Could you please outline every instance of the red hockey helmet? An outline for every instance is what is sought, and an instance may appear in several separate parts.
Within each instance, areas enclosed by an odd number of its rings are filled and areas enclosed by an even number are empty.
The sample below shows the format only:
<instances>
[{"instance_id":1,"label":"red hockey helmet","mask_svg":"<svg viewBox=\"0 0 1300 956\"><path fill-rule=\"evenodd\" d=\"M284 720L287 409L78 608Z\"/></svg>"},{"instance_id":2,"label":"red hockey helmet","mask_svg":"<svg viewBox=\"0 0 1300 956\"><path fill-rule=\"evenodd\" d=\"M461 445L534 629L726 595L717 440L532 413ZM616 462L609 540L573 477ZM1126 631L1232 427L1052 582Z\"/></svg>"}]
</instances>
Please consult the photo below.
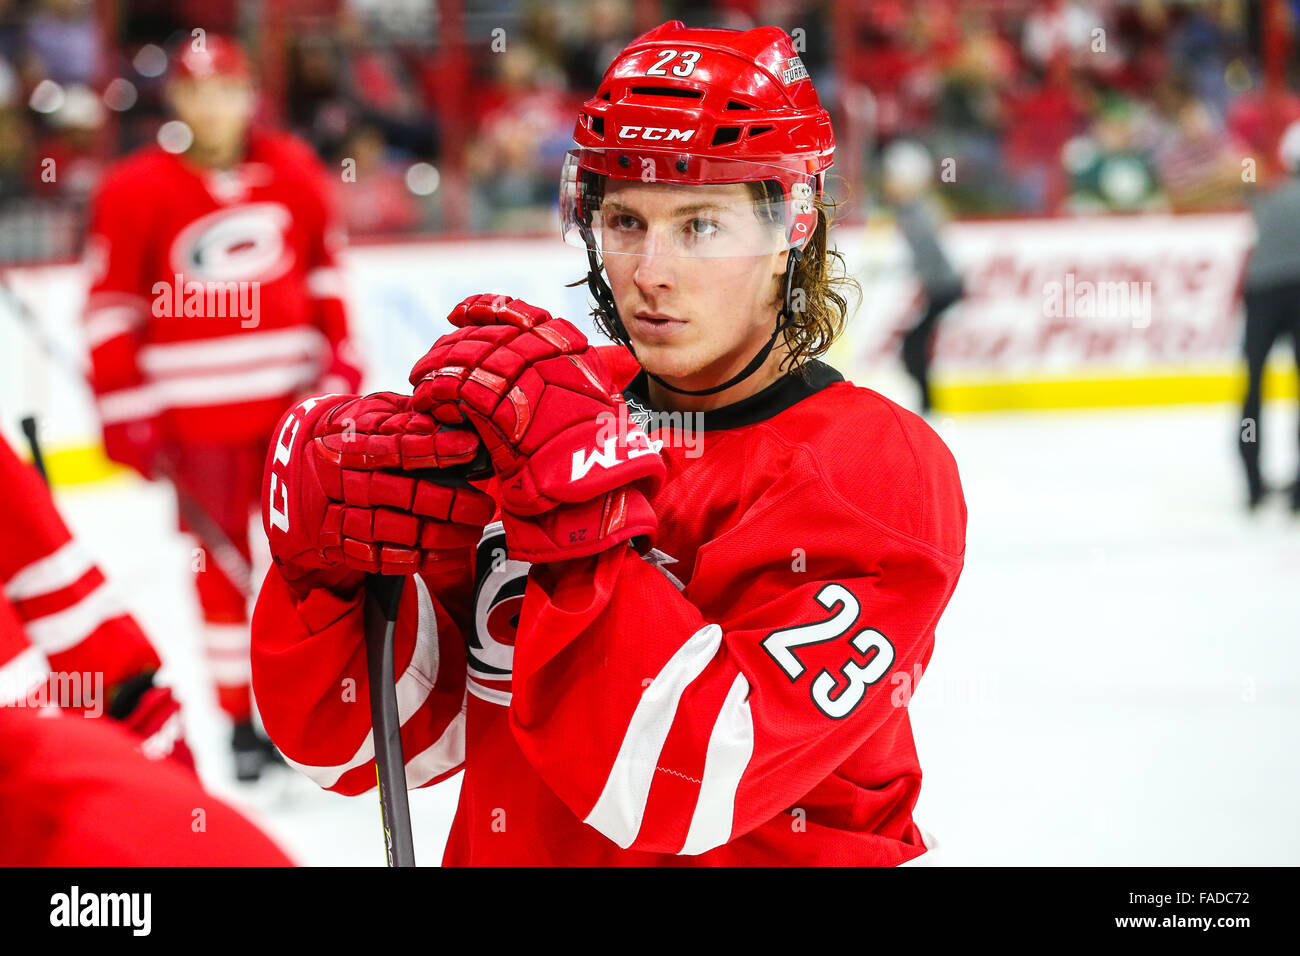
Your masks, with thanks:
<instances>
[{"instance_id":1,"label":"red hockey helmet","mask_svg":"<svg viewBox=\"0 0 1300 956\"><path fill-rule=\"evenodd\" d=\"M251 73L248 59L241 46L235 40L216 34L205 34L200 38L187 39L174 51L170 76L174 78L203 78L214 76L248 77Z\"/></svg>"},{"instance_id":2,"label":"red hockey helmet","mask_svg":"<svg viewBox=\"0 0 1300 956\"><path fill-rule=\"evenodd\" d=\"M817 222L813 199L821 190L824 173L832 163L834 140L831 124L789 36L776 26L748 30L688 29L679 21L668 22L633 41L609 66L595 95L583 105L575 129L575 147L566 158L559 197L565 241L602 254L637 251L616 229L617 214L601 217L601 207L608 179L689 185L764 183L762 197L743 204L772 228L746 235L739 244L693 233L661 248L670 253L689 256L759 255L804 246Z\"/></svg>"}]
</instances>

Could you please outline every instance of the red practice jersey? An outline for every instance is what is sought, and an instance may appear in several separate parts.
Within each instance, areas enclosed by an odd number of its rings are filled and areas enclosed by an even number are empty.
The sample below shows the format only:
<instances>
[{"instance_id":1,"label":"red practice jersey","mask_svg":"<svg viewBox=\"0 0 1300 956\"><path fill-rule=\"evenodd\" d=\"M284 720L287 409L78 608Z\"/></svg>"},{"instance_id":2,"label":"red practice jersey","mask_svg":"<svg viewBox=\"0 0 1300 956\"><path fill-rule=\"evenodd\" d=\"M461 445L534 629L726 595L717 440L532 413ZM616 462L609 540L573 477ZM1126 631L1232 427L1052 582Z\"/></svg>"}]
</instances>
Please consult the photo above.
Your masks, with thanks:
<instances>
[{"instance_id":1,"label":"red practice jersey","mask_svg":"<svg viewBox=\"0 0 1300 956\"><path fill-rule=\"evenodd\" d=\"M153 145L120 162L106 177L93 201L88 246L92 283L84 319L93 370L92 381L102 421L109 424L158 416L164 439L218 442L258 438L269 432L294 396L308 390L356 390L359 386L358 366L349 343L335 252L343 240L332 211L325 171L308 146L289 135L254 130L242 162L225 171L206 170Z\"/></svg>"},{"instance_id":2,"label":"red practice jersey","mask_svg":"<svg viewBox=\"0 0 1300 956\"><path fill-rule=\"evenodd\" d=\"M148 760L139 752L136 737L112 720L74 720L51 708L0 707L0 866L285 866L293 862L269 836L227 803L204 791L196 775L171 761Z\"/></svg>"},{"instance_id":3,"label":"red practice jersey","mask_svg":"<svg viewBox=\"0 0 1300 956\"><path fill-rule=\"evenodd\" d=\"M956 585L963 563L966 511L955 462L938 436L918 417L816 361L804 378L788 376L750 398L701 416L661 415L648 408L645 377L621 348L600 350L649 436L662 441L668 479L651 502L660 520L655 548L643 556L625 545L585 559L535 566L506 559L501 525L490 524L460 583L413 579L404 591L397 632L398 699L408 786L424 786L464 769L460 801L443 862L448 864L705 865L768 864L897 865L927 850L912 815L922 779L905 704L933 649L934 628ZM375 787L360 599L317 589L297 603L273 567L260 596L253 629L253 685L270 735L297 767L326 788L352 795Z\"/></svg>"},{"instance_id":4,"label":"red practice jersey","mask_svg":"<svg viewBox=\"0 0 1300 956\"><path fill-rule=\"evenodd\" d=\"M73 538L58 513L51 495L34 468L20 461L4 439L0 437L0 705L29 701L44 703L52 691L48 686L53 671L65 689L75 690L74 699L62 702L79 709L102 708L106 703L100 695L129 677L160 668L158 655L88 552Z\"/></svg>"}]
</instances>

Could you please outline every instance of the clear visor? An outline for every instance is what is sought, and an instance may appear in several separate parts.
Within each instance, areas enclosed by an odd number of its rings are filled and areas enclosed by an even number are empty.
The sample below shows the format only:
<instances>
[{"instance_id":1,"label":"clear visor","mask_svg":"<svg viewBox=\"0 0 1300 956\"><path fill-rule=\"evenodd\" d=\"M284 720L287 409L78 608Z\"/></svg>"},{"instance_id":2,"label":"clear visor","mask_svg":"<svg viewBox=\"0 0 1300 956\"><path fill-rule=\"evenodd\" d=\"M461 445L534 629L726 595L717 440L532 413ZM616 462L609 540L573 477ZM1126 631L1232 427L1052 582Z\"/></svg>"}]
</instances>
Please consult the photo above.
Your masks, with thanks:
<instances>
[{"instance_id":1,"label":"clear visor","mask_svg":"<svg viewBox=\"0 0 1300 956\"><path fill-rule=\"evenodd\" d=\"M568 244L595 251L603 257L613 255L669 256L691 258L734 258L770 255L802 244L813 212L813 177L798 170L732 160L715 160L663 151L579 149L568 152L561 179L560 209L564 239ZM790 198L752 185L766 180L790 184Z\"/></svg>"}]
</instances>

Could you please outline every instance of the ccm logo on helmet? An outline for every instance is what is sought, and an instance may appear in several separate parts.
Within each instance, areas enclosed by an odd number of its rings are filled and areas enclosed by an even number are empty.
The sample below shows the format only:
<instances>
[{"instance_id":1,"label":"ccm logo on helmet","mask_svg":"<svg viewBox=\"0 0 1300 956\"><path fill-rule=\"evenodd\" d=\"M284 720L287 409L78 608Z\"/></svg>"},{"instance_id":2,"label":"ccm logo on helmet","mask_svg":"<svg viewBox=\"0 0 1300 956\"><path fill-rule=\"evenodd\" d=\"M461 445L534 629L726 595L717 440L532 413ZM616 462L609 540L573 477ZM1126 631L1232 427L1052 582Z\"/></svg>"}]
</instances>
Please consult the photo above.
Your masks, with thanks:
<instances>
[{"instance_id":1,"label":"ccm logo on helmet","mask_svg":"<svg viewBox=\"0 0 1300 956\"><path fill-rule=\"evenodd\" d=\"M621 139L662 140L669 141L677 140L683 142L688 142L696 131L654 127L646 127L630 125L621 127L618 136Z\"/></svg>"}]
</instances>

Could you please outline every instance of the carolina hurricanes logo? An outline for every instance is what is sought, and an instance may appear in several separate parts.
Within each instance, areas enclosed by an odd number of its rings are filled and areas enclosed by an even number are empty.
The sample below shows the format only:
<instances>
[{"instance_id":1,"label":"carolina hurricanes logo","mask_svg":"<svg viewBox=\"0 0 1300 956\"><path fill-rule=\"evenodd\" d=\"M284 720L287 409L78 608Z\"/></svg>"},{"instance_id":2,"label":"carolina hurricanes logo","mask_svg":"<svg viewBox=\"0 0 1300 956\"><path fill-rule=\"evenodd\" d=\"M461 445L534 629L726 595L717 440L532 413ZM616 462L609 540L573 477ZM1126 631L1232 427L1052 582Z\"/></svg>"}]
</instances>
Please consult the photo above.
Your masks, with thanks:
<instances>
[{"instance_id":1,"label":"carolina hurricanes logo","mask_svg":"<svg viewBox=\"0 0 1300 956\"><path fill-rule=\"evenodd\" d=\"M197 219L179 233L172 243L169 260L173 272L184 275L187 280L208 281L274 281L290 269L295 261L294 252L284 239L292 220L290 212L282 204L266 202L250 204L216 211Z\"/></svg>"},{"instance_id":2,"label":"carolina hurricanes logo","mask_svg":"<svg viewBox=\"0 0 1300 956\"><path fill-rule=\"evenodd\" d=\"M466 642L469 692L489 702L505 705L509 703L515 639L530 564L506 558L506 542L502 524L496 521L486 527L477 549L474 628Z\"/></svg>"},{"instance_id":3,"label":"carolina hurricanes logo","mask_svg":"<svg viewBox=\"0 0 1300 956\"><path fill-rule=\"evenodd\" d=\"M506 558L506 540L502 523L495 522L486 527L477 549L474 630L466 639L468 692L483 700L507 707L512 699L513 658L516 638L530 564ZM686 585L667 568L678 560L656 548L643 555L645 560L660 571L681 591Z\"/></svg>"}]
</instances>

